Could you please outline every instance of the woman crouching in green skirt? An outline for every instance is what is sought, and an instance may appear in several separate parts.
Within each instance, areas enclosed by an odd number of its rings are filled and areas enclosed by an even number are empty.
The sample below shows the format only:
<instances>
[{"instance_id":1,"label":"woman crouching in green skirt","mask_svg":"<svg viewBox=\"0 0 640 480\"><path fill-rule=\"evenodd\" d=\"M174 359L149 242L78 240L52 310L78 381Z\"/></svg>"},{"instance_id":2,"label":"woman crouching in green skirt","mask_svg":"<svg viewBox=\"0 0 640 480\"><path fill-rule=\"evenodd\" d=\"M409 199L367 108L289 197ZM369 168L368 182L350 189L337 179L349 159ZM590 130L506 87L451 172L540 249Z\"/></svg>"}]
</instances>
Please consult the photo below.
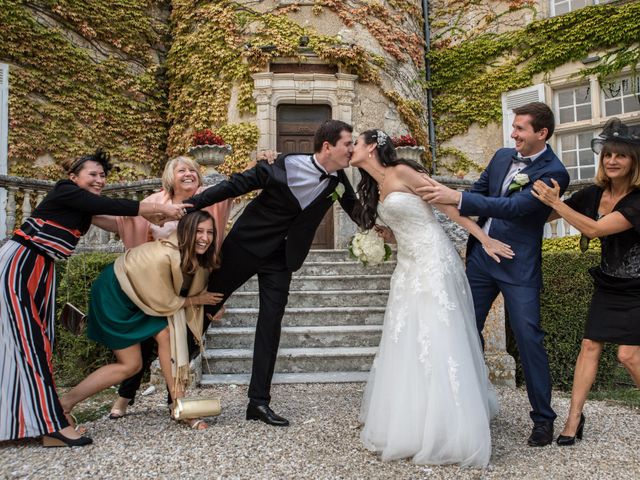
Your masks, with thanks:
<instances>
[{"instance_id":1,"label":"woman crouching in green skirt","mask_svg":"<svg viewBox=\"0 0 640 480\"><path fill-rule=\"evenodd\" d=\"M93 340L106 346L114 351L116 362L102 367L92 373L60 399L65 412L70 412L77 403L106 388L115 385L137 373L143 367L139 342L152 337L156 339L161 369L173 400L183 397L189 379L189 358L187 342L187 327L199 344L202 337L203 305L214 305L220 302L222 295L205 291L209 275L219 264L215 251L216 228L212 217L206 211L196 211L183 217L178 224L177 231L167 239L145 243L126 252L103 270L92 286L88 317L87 336ZM189 425L198 430L207 428L206 423L198 419L188 419Z\"/></svg>"}]
</instances>

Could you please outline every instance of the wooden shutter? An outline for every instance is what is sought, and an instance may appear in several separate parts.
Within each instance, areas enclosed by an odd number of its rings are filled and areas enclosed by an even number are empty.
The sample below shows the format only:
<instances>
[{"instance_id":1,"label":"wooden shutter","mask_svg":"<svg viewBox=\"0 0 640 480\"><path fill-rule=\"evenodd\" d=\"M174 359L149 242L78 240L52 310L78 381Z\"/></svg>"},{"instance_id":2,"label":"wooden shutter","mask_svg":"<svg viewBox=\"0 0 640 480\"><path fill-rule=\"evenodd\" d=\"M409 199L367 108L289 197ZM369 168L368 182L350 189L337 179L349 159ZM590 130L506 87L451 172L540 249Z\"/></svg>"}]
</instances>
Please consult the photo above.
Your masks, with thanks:
<instances>
[{"instance_id":1,"label":"wooden shutter","mask_svg":"<svg viewBox=\"0 0 640 480\"><path fill-rule=\"evenodd\" d=\"M513 112L513 109L535 101L545 102L544 88L544 84L538 84L530 87L503 93L502 98L503 128L503 143L505 147L514 147L515 143L510 137L512 130L512 124L515 116Z\"/></svg>"}]
</instances>

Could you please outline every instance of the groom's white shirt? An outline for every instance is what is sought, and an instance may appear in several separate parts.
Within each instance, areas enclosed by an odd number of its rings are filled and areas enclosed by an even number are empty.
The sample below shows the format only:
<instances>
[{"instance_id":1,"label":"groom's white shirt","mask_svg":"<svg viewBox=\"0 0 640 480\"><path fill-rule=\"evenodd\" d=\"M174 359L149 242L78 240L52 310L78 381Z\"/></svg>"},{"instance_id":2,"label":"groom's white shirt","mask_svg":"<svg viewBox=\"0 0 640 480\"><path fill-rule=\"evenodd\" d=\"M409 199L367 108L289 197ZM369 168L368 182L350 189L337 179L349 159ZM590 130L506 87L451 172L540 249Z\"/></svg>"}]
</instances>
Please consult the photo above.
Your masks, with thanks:
<instances>
[{"instance_id":1,"label":"groom's white shirt","mask_svg":"<svg viewBox=\"0 0 640 480\"><path fill-rule=\"evenodd\" d=\"M315 154L313 158L309 155L290 155L284 158L288 185L290 190L298 201L302 209L306 208L310 204L325 190L329 181L328 177L319 182L322 172L327 172L315 159ZM332 172L330 176L337 176L337 172Z\"/></svg>"}]
</instances>

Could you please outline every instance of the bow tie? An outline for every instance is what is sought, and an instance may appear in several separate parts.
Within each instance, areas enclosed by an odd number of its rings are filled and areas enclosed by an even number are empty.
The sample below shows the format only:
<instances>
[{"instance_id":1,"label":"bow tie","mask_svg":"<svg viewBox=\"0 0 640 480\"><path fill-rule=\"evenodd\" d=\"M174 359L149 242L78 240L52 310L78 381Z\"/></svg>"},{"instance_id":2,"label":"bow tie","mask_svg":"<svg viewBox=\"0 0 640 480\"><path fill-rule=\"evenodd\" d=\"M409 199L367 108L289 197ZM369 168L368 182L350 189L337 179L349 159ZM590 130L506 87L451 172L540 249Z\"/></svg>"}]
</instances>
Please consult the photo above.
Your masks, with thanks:
<instances>
[{"instance_id":1,"label":"bow tie","mask_svg":"<svg viewBox=\"0 0 640 480\"><path fill-rule=\"evenodd\" d=\"M315 160L312 155L310 158L313 165L320 173L319 181L322 182L323 180L332 177L328 173L321 168L320 167L315 161Z\"/></svg>"},{"instance_id":2,"label":"bow tie","mask_svg":"<svg viewBox=\"0 0 640 480\"><path fill-rule=\"evenodd\" d=\"M513 155L512 155L511 159L514 164L517 163L523 163L527 165L529 165L532 163L532 159L529 157L521 157L516 154L515 154Z\"/></svg>"}]
</instances>

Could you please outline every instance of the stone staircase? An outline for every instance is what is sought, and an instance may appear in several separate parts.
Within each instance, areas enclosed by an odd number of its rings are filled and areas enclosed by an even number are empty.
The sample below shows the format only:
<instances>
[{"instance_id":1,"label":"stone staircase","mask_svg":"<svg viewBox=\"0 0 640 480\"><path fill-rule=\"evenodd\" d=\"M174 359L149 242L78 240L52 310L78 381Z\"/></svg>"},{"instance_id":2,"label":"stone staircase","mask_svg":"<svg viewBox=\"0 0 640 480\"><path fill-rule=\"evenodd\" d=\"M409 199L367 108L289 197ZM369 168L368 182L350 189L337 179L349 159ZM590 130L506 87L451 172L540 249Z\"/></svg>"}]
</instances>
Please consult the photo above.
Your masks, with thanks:
<instances>
[{"instance_id":1,"label":"stone staircase","mask_svg":"<svg viewBox=\"0 0 640 480\"><path fill-rule=\"evenodd\" d=\"M350 259L347 250L312 250L301 269L294 274L287 306L283 320L280 346L273 383L342 382L365 381L380 339L391 274L395 265L394 260L375 266L366 267ZM253 350L253 341L258 312L257 278L253 277L227 301L225 314L222 323L211 326L206 334L201 385L230 383L247 385L250 376Z\"/></svg>"}]
</instances>

